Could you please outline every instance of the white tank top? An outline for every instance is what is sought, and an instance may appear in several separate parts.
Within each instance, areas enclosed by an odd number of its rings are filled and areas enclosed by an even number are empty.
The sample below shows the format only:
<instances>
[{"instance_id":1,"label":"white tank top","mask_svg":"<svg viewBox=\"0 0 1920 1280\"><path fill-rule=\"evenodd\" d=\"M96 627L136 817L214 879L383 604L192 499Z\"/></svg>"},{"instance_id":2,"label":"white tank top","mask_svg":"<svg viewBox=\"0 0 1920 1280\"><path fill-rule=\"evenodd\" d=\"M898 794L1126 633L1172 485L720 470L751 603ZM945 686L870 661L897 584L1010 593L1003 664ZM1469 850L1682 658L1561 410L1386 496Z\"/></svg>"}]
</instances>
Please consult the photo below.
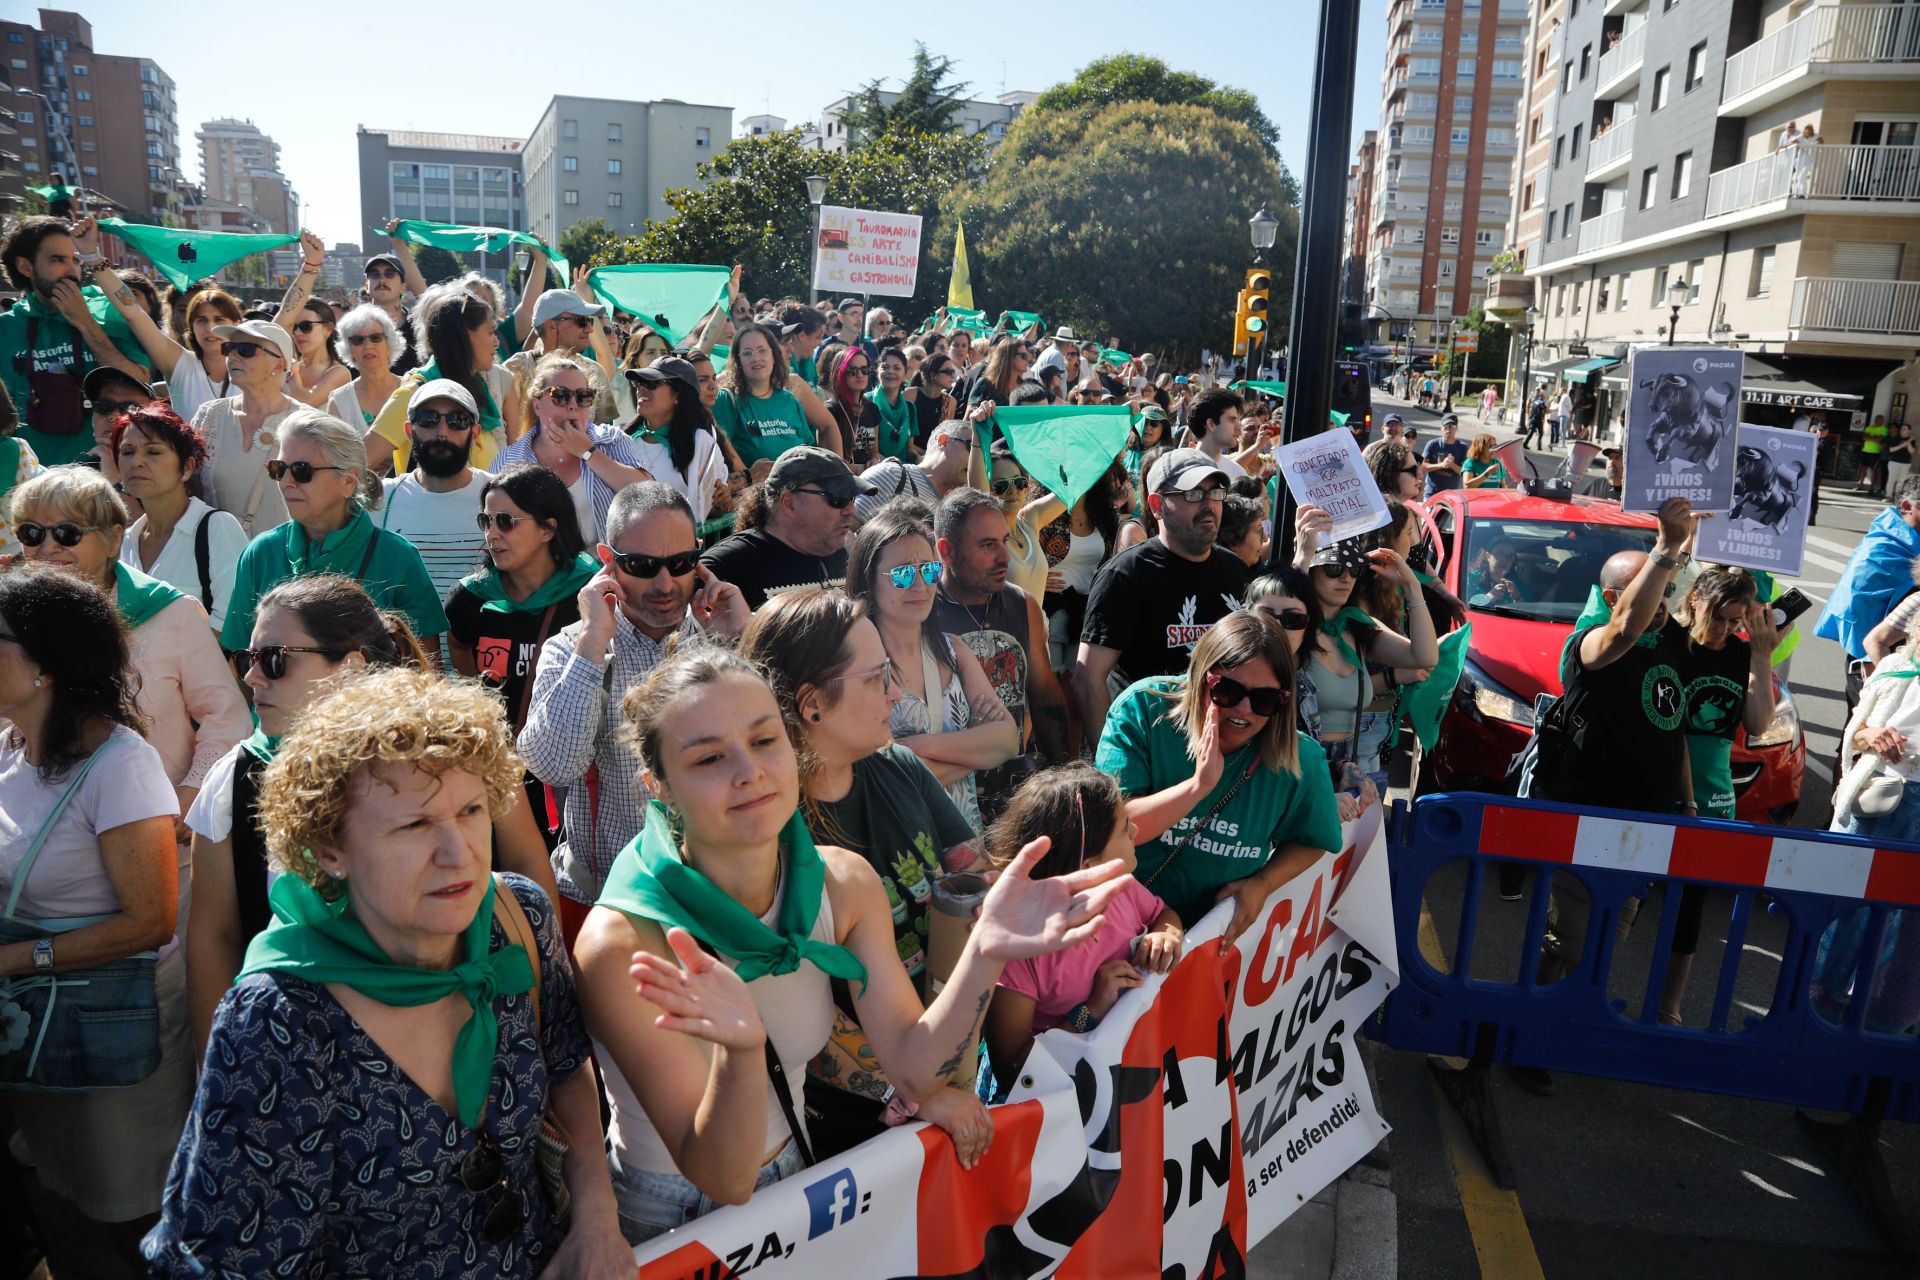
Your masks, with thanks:
<instances>
[{"instance_id":1,"label":"white tank top","mask_svg":"<svg viewBox=\"0 0 1920 1280\"><path fill-rule=\"evenodd\" d=\"M830 978L819 967L805 961L790 974L761 976L747 986L788 1080L797 1118L804 1128L804 1089L807 1065L826 1045L834 1021ZM679 1175L678 1169L653 1125L605 1047L595 1040L595 1053L600 1064L611 1111L610 1138L621 1167L655 1173ZM762 1152L778 1151L790 1140L790 1128L771 1082L767 1092L767 1120ZM815 941L836 943L831 902L823 887L820 909L810 936ZM788 885L786 876L762 922L771 925L777 917ZM737 969L737 962L722 955L722 963Z\"/></svg>"},{"instance_id":2,"label":"white tank top","mask_svg":"<svg viewBox=\"0 0 1920 1280\"><path fill-rule=\"evenodd\" d=\"M1071 532L1069 550L1054 568L1063 576L1063 587L1087 594L1105 555L1105 542L1097 531L1086 536Z\"/></svg>"}]
</instances>

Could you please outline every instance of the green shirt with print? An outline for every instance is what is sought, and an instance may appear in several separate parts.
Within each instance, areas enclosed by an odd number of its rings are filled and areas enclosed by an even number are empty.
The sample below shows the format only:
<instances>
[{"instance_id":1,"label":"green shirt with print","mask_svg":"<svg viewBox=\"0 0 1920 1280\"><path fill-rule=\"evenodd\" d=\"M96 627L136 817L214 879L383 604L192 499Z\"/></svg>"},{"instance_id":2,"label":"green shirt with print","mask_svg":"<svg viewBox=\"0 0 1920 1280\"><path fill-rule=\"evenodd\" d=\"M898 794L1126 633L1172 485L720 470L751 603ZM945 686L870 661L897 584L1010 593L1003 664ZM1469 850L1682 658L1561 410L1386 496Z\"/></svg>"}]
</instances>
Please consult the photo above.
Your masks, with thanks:
<instances>
[{"instance_id":1,"label":"green shirt with print","mask_svg":"<svg viewBox=\"0 0 1920 1280\"><path fill-rule=\"evenodd\" d=\"M816 433L807 421L801 404L790 391L781 388L764 398L752 397L723 388L713 407L713 417L748 467L760 459L774 460L791 447L817 444Z\"/></svg>"},{"instance_id":2,"label":"green shirt with print","mask_svg":"<svg viewBox=\"0 0 1920 1280\"><path fill-rule=\"evenodd\" d=\"M1718 652L1698 645L1689 645L1693 661L1684 690L1688 756L1693 793L1699 816L1734 819L1737 800L1731 766L1731 749L1735 734L1743 720L1750 660L1750 642L1732 635ZM1668 627L1678 630L1680 624L1673 620Z\"/></svg>"},{"instance_id":3,"label":"green shirt with print","mask_svg":"<svg viewBox=\"0 0 1920 1280\"><path fill-rule=\"evenodd\" d=\"M77 461L96 446L78 382L100 363L70 323L38 295L30 292L0 316L0 377L21 421L19 433L46 467ZM78 419L61 425L36 420L28 371L45 372L71 370L74 379L73 400ZM83 291L90 313L123 356L142 369L149 368L148 360L125 320L99 289L88 285ZM71 426L73 431L47 430L48 426ZM30 329L34 348L29 359L27 349Z\"/></svg>"},{"instance_id":4,"label":"green shirt with print","mask_svg":"<svg viewBox=\"0 0 1920 1280\"><path fill-rule=\"evenodd\" d=\"M290 521L253 539L239 558L220 641L223 648L236 651L250 645L259 600L275 585L295 577L319 573L339 573L360 582L379 608L399 610L422 640L437 636L449 630L442 602L418 551L400 535L376 528L365 510L359 510L344 527L315 544L297 521Z\"/></svg>"},{"instance_id":5,"label":"green shirt with print","mask_svg":"<svg viewBox=\"0 0 1920 1280\"><path fill-rule=\"evenodd\" d=\"M1257 765L1257 743L1247 744L1227 757L1221 780L1205 798L1161 836L1138 846L1136 878L1177 911L1189 929L1214 905L1219 888L1261 870L1279 845L1297 844L1336 852L1343 846L1336 802L1324 750L1302 733L1297 738L1299 776ZM1185 677L1163 676L1141 680L1128 687L1110 707L1095 758L1096 766L1115 778L1130 799L1154 794L1194 776L1186 738L1176 719L1175 695ZM1230 801L1214 812L1252 763L1256 765ZM1187 838L1203 820L1207 829Z\"/></svg>"}]
</instances>

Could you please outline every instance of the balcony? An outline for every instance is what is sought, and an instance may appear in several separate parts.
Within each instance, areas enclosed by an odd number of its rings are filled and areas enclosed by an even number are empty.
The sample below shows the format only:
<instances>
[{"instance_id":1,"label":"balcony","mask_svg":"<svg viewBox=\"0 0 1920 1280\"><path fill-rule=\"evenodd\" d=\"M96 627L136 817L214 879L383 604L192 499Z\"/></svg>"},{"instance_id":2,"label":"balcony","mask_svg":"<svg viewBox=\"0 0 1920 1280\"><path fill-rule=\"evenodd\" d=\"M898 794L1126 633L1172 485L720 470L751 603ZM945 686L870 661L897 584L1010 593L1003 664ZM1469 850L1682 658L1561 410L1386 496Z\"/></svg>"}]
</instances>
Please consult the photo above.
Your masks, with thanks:
<instances>
[{"instance_id":1,"label":"balcony","mask_svg":"<svg viewBox=\"0 0 1920 1280\"><path fill-rule=\"evenodd\" d=\"M1485 310L1490 313L1500 312L1523 313L1528 306L1535 305L1535 280L1517 270L1489 274L1485 305Z\"/></svg>"},{"instance_id":2,"label":"balcony","mask_svg":"<svg viewBox=\"0 0 1920 1280\"><path fill-rule=\"evenodd\" d=\"M1789 323L1793 330L1840 333L1851 336L1876 335L1906 339L1920 336L1920 281L1898 281L1817 277L1802 277L1795 279ZM1804 340L1814 336L1804 331L1796 336Z\"/></svg>"},{"instance_id":3,"label":"balcony","mask_svg":"<svg viewBox=\"0 0 1920 1280\"><path fill-rule=\"evenodd\" d=\"M1601 214L1582 222L1579 228L1576 251L1583 253L1618 243L1623 237L1625 207Z\"/></svg>"},{"instance_id":4,"label":"balcony","mask_svg":"<svg viewBox=\"0 0 1920 1280\"><path fill-rule=\"evenodd\" d=\"M1644 57L1648 23L1642 22L1599 58L1595 91L1595 100L1610 100L1625 96L1639 84Z\"/></svg>"},{"instance_id":5,"label":"balcony","mask_svg":"<svg viewBox=\"0 0 1920 1280\"><path fill-rule=\"evenodd\" d=\"M1626 172L1632 156L1637 119L1628 119L1595 137L1588 143L1587 181L1602 182Z\"/></svg>"},{"instance_id":6,"label":"balcony","mask_svg":"<svg viewBox=\"0 0 1920 1280\"><path fill-rule=\"evenodd\" d=\"M1633 10L1645 4L1648 0L1607 0L1604 9L1604 16L1613 16Z\"/></svg>"},{"instance_id":7,"label":"balcony","mask_svg":"<svg viewBox=\"0 0 1920 1280\"><path fill-rule=\"evenodd\" d=\"M1909 146L1846 145L1805 145L1762 157L1710 175L1706 214L1710 218L1780 202L1782 208L1805 207L1814 202L1845 202L1821 207L1822 212L1845 212L1857 204L1859 211L1897 214L1920 213L1920 148ZM1895 208L1891 205L1910 205L1914 208Z\"/></svg>"},{"instance_id":8,"label":"balcony","mask_svg":"<svg viewBox=\"0 0 1920 1280\"><path fill-rule=\"evenodd\" d=\"M1744 116L1784 100L1814 85L1835 79L1908 78L1920 73L1920 9L1911 4L1828 4L1817 6L1776 32L1726 59L1720 116Z\"/></svg>"}]
</instances>

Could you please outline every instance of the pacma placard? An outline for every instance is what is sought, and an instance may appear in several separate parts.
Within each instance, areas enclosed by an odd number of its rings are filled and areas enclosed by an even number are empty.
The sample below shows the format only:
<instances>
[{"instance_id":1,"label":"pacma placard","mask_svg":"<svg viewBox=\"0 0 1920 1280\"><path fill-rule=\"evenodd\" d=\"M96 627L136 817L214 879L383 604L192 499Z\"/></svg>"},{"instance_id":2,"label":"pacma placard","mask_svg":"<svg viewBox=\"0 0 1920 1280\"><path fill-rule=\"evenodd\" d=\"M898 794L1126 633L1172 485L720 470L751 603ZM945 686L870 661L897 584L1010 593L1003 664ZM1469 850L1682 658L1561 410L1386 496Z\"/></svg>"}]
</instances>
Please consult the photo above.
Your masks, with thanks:
<instances>
[{"instance_id":1,"label":"pacma placard","mask_svg":"<svg viewBox=\"0 0 1920 1280\"><path fill-rule=\"evenodd\" d=\"M1757 569L1790 578L1802 573L1806 532L1815 481L1817 438L1809 432L1740 424L1737 431L1734 497L1727 517L1702 522L1694 555L1699 561Z\"/></svg>"},{"instance_id":2,"label":"pacma placard","mask_svg":"<svg viewBox=\"0 0 1920 1280\"><path fill-rule=\"evenodd\" d=\"M1629 364L1630 401L1627 413L1622 508L1631 512L1655 512L1671 497L1686 497L1697 512L1727 513L1733 505L1736 427L1745 355L1738 349L1715 347L1645 347L1632 352Z\"/></svg>"}]
</instances>

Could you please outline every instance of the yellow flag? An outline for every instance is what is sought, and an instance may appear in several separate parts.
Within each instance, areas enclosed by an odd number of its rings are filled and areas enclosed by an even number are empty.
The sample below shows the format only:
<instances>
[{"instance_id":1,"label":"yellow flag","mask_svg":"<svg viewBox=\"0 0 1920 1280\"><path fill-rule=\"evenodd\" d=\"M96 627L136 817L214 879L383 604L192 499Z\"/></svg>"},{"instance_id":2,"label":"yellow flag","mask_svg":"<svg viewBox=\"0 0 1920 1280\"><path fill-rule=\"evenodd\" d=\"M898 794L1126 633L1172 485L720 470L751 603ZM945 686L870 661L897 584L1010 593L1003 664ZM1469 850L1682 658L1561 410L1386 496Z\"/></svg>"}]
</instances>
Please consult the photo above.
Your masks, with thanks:
<instances>
[{"instance_id":1,"label":"yellow flag","mask_svg":"<svg viewBox=\"0 0 1920 1280\"><path fill-rule=\"evenodd\" d=\"M965 308L970 310L974 308L963 223L958 223L957 227L955 249L947 303L949 307Z\"/></svg>"}]
</instances>

